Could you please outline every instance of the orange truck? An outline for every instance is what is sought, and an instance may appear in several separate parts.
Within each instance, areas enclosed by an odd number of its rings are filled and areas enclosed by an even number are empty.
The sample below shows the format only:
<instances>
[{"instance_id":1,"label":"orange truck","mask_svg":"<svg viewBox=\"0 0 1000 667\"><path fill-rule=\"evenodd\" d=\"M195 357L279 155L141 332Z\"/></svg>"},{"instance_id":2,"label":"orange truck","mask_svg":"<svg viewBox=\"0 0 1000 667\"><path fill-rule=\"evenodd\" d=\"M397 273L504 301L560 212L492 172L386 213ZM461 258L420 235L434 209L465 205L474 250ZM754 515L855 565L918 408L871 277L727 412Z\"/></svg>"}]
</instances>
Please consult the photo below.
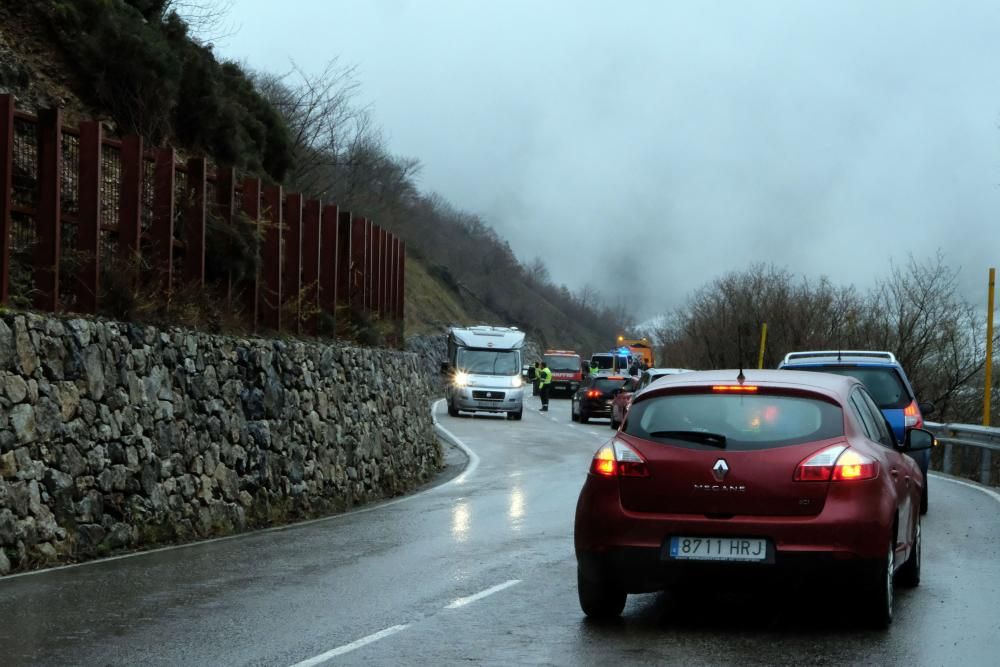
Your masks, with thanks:
<instances>
[{"instance_id":1,"label":"orange truck","mask_svg":"<svg viewBox=\"0 0 1000 667\"><path fill-rule=\"evenodd\" d=\"M546 364L552 372L552 391L561 390L570 393L575 392L582 382L582 373L581 358L575 351L550 349L545 351L543 357Z\"/></svg>"},{"instance_id":2,"label":"orange truck","mask_svg":"<svg viewBox=\"0 0 1000 667\"><path fill-rule=\"evenodd\" d=\"M617 338L618 349L627 348L630 355L638 357L644 360L649 367L655 367L652 345L647 338L627 338L620 334Z\"/></svg>"}]
</instances>

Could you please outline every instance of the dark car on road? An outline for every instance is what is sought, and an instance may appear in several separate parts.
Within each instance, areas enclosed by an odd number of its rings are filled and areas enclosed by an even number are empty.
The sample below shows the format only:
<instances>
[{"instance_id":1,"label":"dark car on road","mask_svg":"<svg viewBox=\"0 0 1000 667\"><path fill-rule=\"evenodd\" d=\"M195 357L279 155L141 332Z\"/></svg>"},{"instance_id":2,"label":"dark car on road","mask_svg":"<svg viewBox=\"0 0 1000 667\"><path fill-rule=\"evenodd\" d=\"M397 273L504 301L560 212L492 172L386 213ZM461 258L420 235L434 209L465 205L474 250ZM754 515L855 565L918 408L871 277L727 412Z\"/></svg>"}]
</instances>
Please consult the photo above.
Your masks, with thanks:
<instances>
[{"instance_id":1,"label":"dark car on road","mask_svg":"<svg viewBox=\"0 0 1000 667\"><path fill-rule=\"evenodd\" d=\"M614 397L621 391L632 391L635 382L634 378L623 376L603 376L599 375L591 378L572 395L571 416L572 420L586 423L592 418L605 418L611 416L611 403Z\"/></svg>"},{"instance_id":2,"label":"dark car on road","mask_svg":"<svg viewBox=\"0 0 1000 667\"><path fill-rule=\"evenodd\" d=\"M851 377L787 371L747 371L745 377L734 370L685 373L664 378L636 396L621 430L595 454L577 504L574 533L580 605L589 617L612 617L621 614L628 594L650 592L684 585L772 581L792 572L815 581L824 596L849 594L869 621L882 628L892 621L895 582L911 587L919 584L921 560L920 494L924 479L917 463L905 453L932 447L933 435L915 427L900 445L864 384Z\"/></svg>"},{"instance_id":3,"label":"dark car on road","mask_svg":"<svg viewBox=\"0 0 1000 667\"><path fill-rule=\"evenodd\" d=\"M779 369L821 372L852 376L863 382L892 427L897 442L903 442L907 429L924 427L924 415L930 416L934 411L934 405L928 402L918 403L913 389L902 366L891 352L873 351L807 351L788 353L779 365ZM926 479L930 460L930 450L913 453ZM928 487L925 482L921 504L921 512L926 513L928 509Z\"/></svg>"}]
</instances>

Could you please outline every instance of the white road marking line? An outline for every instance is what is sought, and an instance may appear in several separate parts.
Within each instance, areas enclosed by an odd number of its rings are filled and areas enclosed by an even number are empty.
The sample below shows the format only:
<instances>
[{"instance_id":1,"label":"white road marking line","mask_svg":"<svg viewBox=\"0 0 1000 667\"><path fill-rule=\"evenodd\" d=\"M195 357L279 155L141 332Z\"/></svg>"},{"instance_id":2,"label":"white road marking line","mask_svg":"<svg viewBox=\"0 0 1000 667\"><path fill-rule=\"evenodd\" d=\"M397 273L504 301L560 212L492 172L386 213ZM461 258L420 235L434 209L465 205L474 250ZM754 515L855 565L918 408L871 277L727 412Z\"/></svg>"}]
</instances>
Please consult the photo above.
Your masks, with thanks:
<instances>
[{"instance_id":1,"label":"white road marking line","mask_svg":"<svg viewBox=\"0 0 1000 667\"><path fill-rule=\"evenodd\" d=\"M7 581L25 577L40 575L63 570L87 567L119 560L142 557L164 552L194 548L205 545L234 540L249 538L275 532L292 530L323 522L333 521L354 515L366 513L410 501L453 484L464 482L468 475L475 471L479 464L479 457L459 438L439 425L435 411L445 399L440 399L432 405L432 420L436 428L447 435L453 443L465 452L469 459L469 464L461 474L443 484L426 489L417 493L339 514L268 528L260 529L238 534L196 541L184 544L167 546L78 563L0 576L0 585Z\"/></svg>"},{"instance_id":2,"label":"white road marking line","mask_svg":"<svg viewBox=\"0 0 1000 667\"><path fill-rule=\"evenodd\" d=\"M313 667L322 663L334 657L348 653L357 649L395 634L409 627L409 624L393 626L372 634L350 643L336 648L296 664L291 667Z\"/></svg>"},{"instance_id":3,"label":"white road marking line","mask_svg":"<svg viewBox=\"0 0 1000 667\"><path fill-rule=\"evenodd\" d=\"M452 442L462 450L469 458L469 464L463 472L451 481L442 486L452 483L461 484L477 469L480 463L480 459L478 455L469 448L463 441L441 425L437 417L437 409L446 400L442 398L435 402L432 408L432 420L435 428L446 436Z\"/></svg>"},{"instance_id":4,"label":"white road marking line","mask_svg":"<svg viewBox=\"0 0 1000 667\"><path fill-rule=\"evenodd\" d=\"M466 597L456 599L446 606L445 609L453 609L461 607L484 598L493 594L521 583L521 580L514 579L492 587L473 595Z\"/></svg>"},{"instance_id":5,"label":"white road marking line","mask_svg":"<svg viewBox=\"0 0 1000 667\"><path fill-rule=\"evenodd\" d=\"M983 492L997 501L1000 502L1000 493L981 485L947 476L942 474L932 473L935 478L950 482Z\"/></svg>"}]
</instances>

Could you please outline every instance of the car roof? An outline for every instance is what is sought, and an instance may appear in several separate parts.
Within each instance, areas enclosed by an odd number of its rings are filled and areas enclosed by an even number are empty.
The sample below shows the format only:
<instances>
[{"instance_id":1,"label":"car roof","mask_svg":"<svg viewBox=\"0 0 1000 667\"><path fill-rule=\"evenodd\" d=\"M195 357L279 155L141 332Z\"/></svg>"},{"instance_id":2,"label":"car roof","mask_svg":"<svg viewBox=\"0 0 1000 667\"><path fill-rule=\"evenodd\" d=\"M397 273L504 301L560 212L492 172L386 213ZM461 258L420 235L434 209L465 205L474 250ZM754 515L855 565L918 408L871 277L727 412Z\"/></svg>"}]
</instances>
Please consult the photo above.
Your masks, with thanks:
<instances>
[{"instance_id":1,"label":"car roof","mask_svg":"<svg viewBox=\"0 0 1000 667\"><path fill-rule=\"evenodd\" d=\"M743 369L744 384L775 388L804 390L823 394L843 400L847 397L852 387L862 384L859 380L850 376L805 371L760 369ZM694 371L663 376L650 385L650 388L661 389L687 387L700 387L723 384L730 385L738 384L737 377L740 372L737 368L728 370Z\"/></svg>"},{"instance_id":2,"label":"car roof","mask_svg":"<svg viewBox=\"0 0 1000 667\"><path fill-rule=\"evenodd\" d=\"M901 368L900 364L893 353L884 351L874 351L854 350L828 351L797 351L786 354L779 367L813 365L859 365Z\"/></svg>"}]
</instances>

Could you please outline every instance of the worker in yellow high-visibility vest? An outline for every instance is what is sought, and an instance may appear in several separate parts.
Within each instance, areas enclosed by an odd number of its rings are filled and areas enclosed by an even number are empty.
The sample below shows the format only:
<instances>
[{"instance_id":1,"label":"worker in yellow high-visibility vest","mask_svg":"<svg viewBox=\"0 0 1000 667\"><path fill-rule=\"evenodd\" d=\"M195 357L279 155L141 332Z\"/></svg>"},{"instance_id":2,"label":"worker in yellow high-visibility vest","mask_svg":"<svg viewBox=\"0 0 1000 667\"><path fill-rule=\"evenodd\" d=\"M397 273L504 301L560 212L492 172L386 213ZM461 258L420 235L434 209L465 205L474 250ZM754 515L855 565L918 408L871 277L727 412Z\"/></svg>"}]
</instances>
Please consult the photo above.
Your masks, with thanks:
<instances>
[{"instance_id":1,"label":"worker in yellow high-visibility vest","mask_svg":"<svg viewBox=\"0 0 1000 667\"><path fill-rule=\"evenodd\" d=\"M548 411L549 403L549 396L552 380L552 371L547 366L546 362L542 361L539 373L539 392L542 404L540 411L544 412Z\"/></svg>"}]
</instances>

